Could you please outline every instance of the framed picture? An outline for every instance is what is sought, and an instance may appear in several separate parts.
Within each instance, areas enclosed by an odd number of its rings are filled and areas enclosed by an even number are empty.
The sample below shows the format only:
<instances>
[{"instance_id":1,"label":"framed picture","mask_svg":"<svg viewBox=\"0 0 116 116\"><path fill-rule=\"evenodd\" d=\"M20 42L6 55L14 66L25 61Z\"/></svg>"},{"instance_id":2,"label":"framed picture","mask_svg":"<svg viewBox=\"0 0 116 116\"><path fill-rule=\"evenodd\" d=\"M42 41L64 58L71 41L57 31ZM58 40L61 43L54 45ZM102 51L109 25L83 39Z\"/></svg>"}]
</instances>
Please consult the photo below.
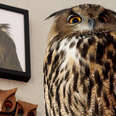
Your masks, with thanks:
<instances>
[{"instance_id":1,"label":"framed picture","mask_svg":"<svg viewBox=\"0 0 116 116\"><path fill-rule=\"evenodd\" d=\"M26 10L14 7L8 6L9 5L0 4L0 77L10 79L22 81L28 81L30 78L31 73L30 72L30 51L29 34L29 18L28 14L29 14L28 10Z\"/></svg>"}]
</instances>

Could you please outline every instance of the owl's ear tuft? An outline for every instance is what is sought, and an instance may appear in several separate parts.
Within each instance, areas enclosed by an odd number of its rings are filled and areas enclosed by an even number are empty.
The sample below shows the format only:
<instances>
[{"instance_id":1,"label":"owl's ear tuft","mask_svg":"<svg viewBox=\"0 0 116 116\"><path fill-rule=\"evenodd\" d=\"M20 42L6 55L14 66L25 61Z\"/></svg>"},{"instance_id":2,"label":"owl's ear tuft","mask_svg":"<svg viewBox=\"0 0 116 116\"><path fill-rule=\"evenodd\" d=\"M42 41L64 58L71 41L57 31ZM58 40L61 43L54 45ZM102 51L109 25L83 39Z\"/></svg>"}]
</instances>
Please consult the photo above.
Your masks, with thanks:
<instances>
[{"instance_id":1,"label":"owl's ear tuft","mask_svg":"<svg viewBox=\"0 0 116 116\"><path fill-rule=\"evenodd\" d=\"M55 17L59 15L68 10L70 10L68 8L66 9L62 9L64 10L57 11L53 13L46 18L44 19L46 20L50 18Z\"/></svg>"}]
</instances>

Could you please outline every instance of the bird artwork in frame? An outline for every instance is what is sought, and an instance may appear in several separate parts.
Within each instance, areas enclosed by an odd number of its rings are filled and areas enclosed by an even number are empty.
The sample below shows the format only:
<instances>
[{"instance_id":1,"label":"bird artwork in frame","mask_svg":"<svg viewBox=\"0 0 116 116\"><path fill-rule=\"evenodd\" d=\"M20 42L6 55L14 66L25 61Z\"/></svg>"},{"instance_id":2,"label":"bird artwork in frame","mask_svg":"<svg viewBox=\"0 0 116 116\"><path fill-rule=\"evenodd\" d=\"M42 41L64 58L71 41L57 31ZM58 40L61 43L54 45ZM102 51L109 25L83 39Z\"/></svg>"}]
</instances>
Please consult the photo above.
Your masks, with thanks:
<instances>
[{"instance_id":1,"label":"bird artwork in frame","mask_svg":"<svg viewBox=\"0 0 116 116\"><path fill-rule=\"evenodd\" d=\"M113 11L100 5L94 4L89 4L85 3L87 4L82 4L56 12L50 15L47 19L54 18L54 21L50 31L46 50L45 55L43 73L44 71L44 90L45 102L46 116L116 116L116 15L115 11Z\"/></svg>"},{"instance_id":2,"label":"bird artwork in frame","mask_svg":"<svg viewBox=\"0 0 116 116\"><path fill-rule=\"evenodd\" d=\"M8 24L1 24L0 27L0 60L1 58L0 64L0 68L8 69L10 70L23 71L23 70L19 61L16 49L16 46L12 38L11 39L9 32L8 34L8 29L10 25L8 27Z\"/></svg>"},{"instance_id":3,"label":"bird artwork in frame","mask_svg":"<svg viewBox=\"0 0 116 116\"><path fill-rule=\"evenodd\" d=\"M23 81L28 81L30 78L30 57L29 32L29 21L28 10L18 8L2 4L0 4L0 17L1 15L0 22L0 77L16 80Z\"/></svg>"}]
</instances>

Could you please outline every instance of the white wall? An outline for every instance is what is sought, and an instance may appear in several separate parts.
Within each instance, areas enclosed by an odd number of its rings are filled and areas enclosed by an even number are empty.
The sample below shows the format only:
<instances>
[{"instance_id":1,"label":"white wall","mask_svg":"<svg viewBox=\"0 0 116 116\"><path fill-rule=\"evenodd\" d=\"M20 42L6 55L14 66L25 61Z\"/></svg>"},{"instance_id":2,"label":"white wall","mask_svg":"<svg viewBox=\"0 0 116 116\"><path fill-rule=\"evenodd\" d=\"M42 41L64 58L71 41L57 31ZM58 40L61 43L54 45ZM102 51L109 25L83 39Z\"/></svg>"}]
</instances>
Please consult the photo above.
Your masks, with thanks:
<instances>
[{"instance_id":1,"label":"white wall","mask_svg":"<svg viewBox=\"0 0 116 116\"><path fill-rule=\"evenodd\" d=\"M31 102L31 103L38 104L38 115L36 116L45 116L44 109L43 87L43 75L42 71L43 67L43 60L45 48L47 37L48 32L50 27L50 21L44 21L44 20L47 16L55 11L65 8L80 4L81 3L94 3L101 4L106 7L112 9L116 11L116 1L114 0L0 0L0 3L3 3L9 5L27 9L30 11L30 34L31 52L31 60L32 76L31 80L27 83L20 82L3 79L0 79L0 89L7 89L11 88L18 87L18 90L16 96L19 99Z\"/></svg>"}]
</instances>

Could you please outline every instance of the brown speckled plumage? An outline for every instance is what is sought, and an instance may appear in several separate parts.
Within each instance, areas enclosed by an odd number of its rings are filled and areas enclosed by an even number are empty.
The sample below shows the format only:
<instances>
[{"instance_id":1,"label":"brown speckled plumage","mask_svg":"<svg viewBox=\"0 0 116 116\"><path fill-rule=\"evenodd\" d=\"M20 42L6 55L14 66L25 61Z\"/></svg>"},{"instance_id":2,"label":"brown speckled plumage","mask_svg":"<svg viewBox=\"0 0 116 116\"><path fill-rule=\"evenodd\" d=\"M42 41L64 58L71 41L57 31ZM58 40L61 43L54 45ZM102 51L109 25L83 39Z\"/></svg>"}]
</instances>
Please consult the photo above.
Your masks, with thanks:
<instances>
[{"instance_id":1,"label":"brown speckled plumage","mask_svg":"<svg viewBox=\"0 0 116 116\"><path fill-rule=\"evenodd\" d=\"M55 20L50 32L48 40L48 45L46 50L46 54L44 64L44 86L45 98L46 116L116 116L116 14L112 10L106 9L101 6L93 4L85 4L77 6L57 12L48 17L49 18L54 16ZM79 15L83 20L79 23L69 24L66 19L71 15ZM106 19L102 18L105 14ZM93 22L89 22L90 18Z\"/></svg>"}]
</instances>

